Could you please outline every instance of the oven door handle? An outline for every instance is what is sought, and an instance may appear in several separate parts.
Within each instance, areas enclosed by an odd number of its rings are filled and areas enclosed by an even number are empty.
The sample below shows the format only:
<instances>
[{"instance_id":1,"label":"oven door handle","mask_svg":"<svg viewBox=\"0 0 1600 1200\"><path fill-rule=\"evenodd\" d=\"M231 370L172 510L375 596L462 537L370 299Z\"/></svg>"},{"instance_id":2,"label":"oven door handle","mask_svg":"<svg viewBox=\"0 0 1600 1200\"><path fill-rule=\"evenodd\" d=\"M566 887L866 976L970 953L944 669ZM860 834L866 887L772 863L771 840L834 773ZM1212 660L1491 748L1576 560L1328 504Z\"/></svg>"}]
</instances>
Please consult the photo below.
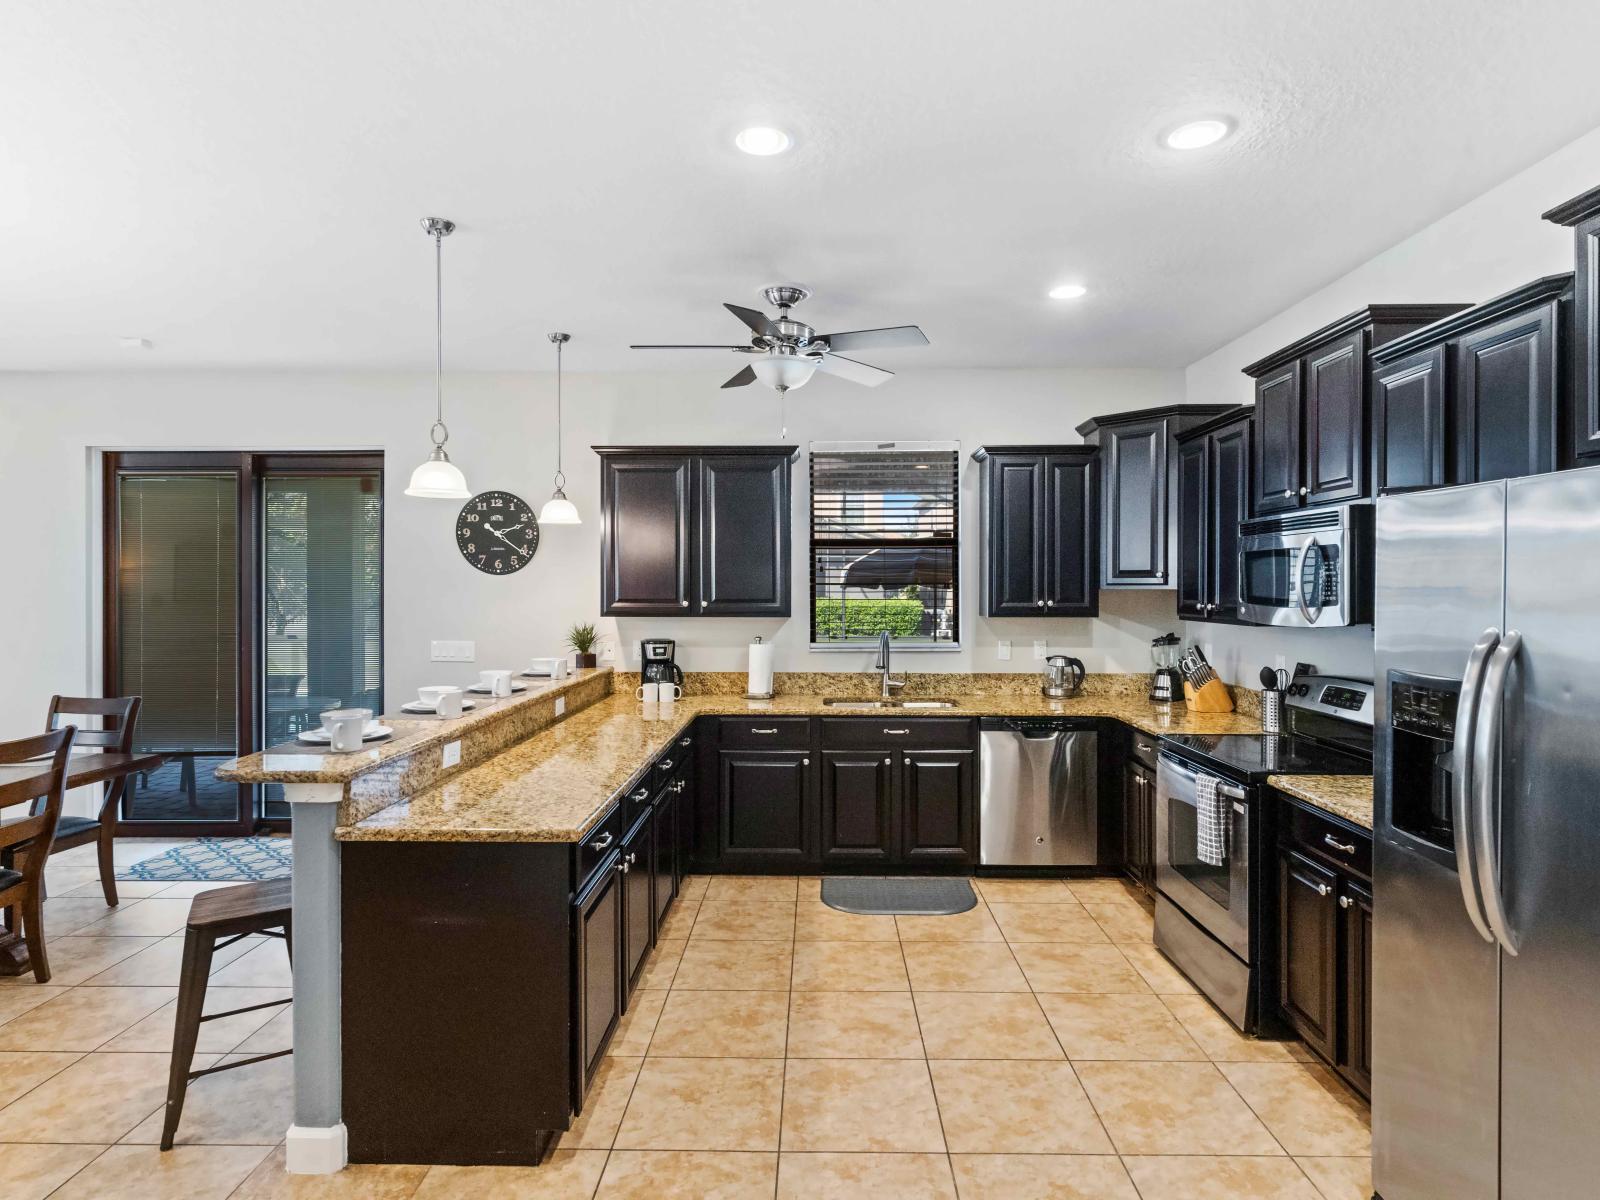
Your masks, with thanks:
<instances>
[{"instance_id":1,"label":"oven door handle","mask_svg":"<svg viewBox=\"0 0 1600 1200\"><path fill-rule=\"evenodd\" d=\"M1315 625L1322 615L1323 605L1318 605L1314 614L1307 602L1304 575L1305 568L1312 551L1321 549L1316 537L1312 536L1307 538L1298 555L1293 572L1293 584L1299 611L1308 625ZM1318 573L1320 584L1320 567Z\"/></svg>"},{"instance_id":2,"label":"oven door handle","mask_svg":"<svg viewBox=\"0 0 1600 1200\"><path fill-rule=\"evenodd\" d=\"M1162 754L1159 759L1160 763L1191 780L1198 778L1199 773L1177 758L1167 754ZM1247 800L1247 794L1244 789L1221 778L1213 776L1217 781L1218 793L1233 800L1242 801ZM1177 797L1179 801L1193 807L1193 802L1182 797Z\"/></svg>"}]
</instances>

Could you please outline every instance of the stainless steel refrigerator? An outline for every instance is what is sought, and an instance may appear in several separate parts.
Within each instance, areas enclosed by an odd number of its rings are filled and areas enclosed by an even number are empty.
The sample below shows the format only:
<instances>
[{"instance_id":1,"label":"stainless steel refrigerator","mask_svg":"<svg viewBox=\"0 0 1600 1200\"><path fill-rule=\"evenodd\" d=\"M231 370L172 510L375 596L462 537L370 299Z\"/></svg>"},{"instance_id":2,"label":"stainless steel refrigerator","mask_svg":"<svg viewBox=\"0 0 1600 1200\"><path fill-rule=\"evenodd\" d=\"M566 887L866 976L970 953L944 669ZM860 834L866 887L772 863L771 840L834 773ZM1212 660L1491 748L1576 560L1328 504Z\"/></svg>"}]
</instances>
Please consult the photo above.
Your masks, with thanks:
<instances>
[{"instance_id":1,"label":"stainless steel refrigerator","mask_svg":"<svg viewBox=\"0 0 1600 1200\"><path fill-rule=\"evenodd\" d=\"M1385 1200L1526 1200L1600 1196L1600 467L1381 498L1377 506L1375 635L1378 690L1374 883L1373 1086L1374 1190Z\"/></svg>"}]
</instances>

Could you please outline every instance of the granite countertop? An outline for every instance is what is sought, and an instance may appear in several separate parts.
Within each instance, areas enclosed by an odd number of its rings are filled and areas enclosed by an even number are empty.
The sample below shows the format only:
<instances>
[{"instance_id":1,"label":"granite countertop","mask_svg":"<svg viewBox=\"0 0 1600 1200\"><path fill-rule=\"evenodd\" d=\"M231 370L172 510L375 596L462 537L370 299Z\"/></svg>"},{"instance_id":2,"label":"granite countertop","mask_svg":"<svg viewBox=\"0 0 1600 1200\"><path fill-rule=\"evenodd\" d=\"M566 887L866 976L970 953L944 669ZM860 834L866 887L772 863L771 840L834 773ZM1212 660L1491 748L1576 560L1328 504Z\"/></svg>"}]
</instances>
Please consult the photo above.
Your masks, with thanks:
<instances>
[{"instance_id":1,"label":"granite countertop","mask_svg":"<svg viewBox=\"0 0 1600 1200\"><path fill-rule=\"evenodd\" d=\"M578 842L621 794L643 775L659 753L701 715L871 716L872 712L828 706L820 694L785 694L761 702L734 695L695 695L649 712L629 694L613 694L471 768L336 832L341 841ZM1216 734L1260 732L1259 719L1239 713L1196 714L1181 705L1155 706L1139 695L1093 695L1049 701L1036 693L972 695L954 709L896 709L877 712L901 720L928 717L1023 716L1112 717L1150 734Z\"/></svg>"},{"instance_id":2,"label":"granite countertop","mask_svg":"<svg viewBox=\"0 0 1600 1200\"><path fill-rule=\"evenodd\" d=\"M1267 782L1278 790L1368 830L1373 828L1374 781L1371 775L1314 775L1286 776L1272 775Z\"/></svg>"}]
</instances>

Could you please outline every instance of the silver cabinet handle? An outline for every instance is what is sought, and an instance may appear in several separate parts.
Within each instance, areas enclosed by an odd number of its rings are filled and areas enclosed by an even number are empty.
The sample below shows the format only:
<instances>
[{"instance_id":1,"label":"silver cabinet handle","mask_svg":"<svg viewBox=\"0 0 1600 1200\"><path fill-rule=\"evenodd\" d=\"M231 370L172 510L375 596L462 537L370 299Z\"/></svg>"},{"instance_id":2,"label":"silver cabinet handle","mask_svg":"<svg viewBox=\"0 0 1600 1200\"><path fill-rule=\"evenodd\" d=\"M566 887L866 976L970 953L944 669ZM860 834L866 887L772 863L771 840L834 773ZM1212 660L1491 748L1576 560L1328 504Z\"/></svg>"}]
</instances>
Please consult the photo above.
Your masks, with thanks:
<instances>
[{"instance_id":1,"label":"silver cabinet handle","mask_svg":"<svg viewBox=\"0 0 1600 1200\"><path fill-rule=\"evenodd\" d=\"M709 601L703 599L700 603L700 607L703 609L708 607Z\"/></svg>"},{"instance_id":2,"label":"silver cabinet handle","mask_svg":"<svg viewBox=\"0 0 1600 1200\"><path fill-rule=\"evenodd\" d=\"M692 743L692 739L688 737L681 738L679 744L682 747L689 747Z\"/></svg>"},{"instance_id":3,"label":"silver cabinet handle","mask_svg":"<svg viewBox=\"0 0 1600 1200\"><path fill-rule=\"evenodd\" d=\"M1500 640L1499 628L1489 627L1483 631L1470 653L1463 675L1458 702L1458 712L1452 756L1452 817L1455 861L1463 902L1472 924L1484 941L1493 944L1495 940L1483 912L1481 893L1473 851L1471 799L1472 795L1473 756L1483 667Z\"/></svg>"},{"instance_id":4,"label":"silver cabinet handle","mask_svg":"<svg viewBox=\"0 0 1600 1200\"><path fill-rule=\"evenodd\" d=\"M649 794L648 788L641 788L634 793L633 793L631 798L638 800L647 799Z\"/></svg>"},{"instance_id":5,"label":"silver cabinet handle","mask_svg":"<svg viewBox=\"0 0 1600 1200\"><path fill-rule=\"evenodd\" d=\"M1042 599L1037 602L1037 607L1045 607L1046 602Z\"/></svg>"},{"instance_id":6,"label":"silver cabinet handle","mask_svg":"<svg viewBox=\"0 0 1600 1200\"><path fill-rule=\"evenodd\" d=\"M1345 844L1338 841L1330 834L1325 834L1323 840L1326 845L1347 854L1355 854L1356 848L1354 843Z\"/></svg>"},{"instance_id":7,"label":"silver cabinet handle","mask_svg":"<svg viewBox=\"0 0 1600 1200\"><path fill-rule=\"evenodd\" d=\"M663 770L671 770L673 766L673 761L669 759L663 759L658 762L657 766Z\"/></svg>"},{"instance_id":8,"label":"silver cabinet handle","mask_svg":"<svg viewBox=\"0 0 1600 1200\"><path fill-rule=\"evenodd\" d=\"M637 852L630 852L626 857L626 861L631 865L637 862Z\"/></svg>"},{"instance_id":9,"label":"silver cabinet handle","mask_svg":"<svg viewBox=\"0 0 1600 1200\"><path fill-rule=\"evenodd\" d=\"M1308 487L1302 485L1298 490L1300 496L1306 496L1308 493Z\"/></svg>"},{"instance_id":10,"label":"silver cabinet handle","mask_svg":"<svg viewBox=\"0 0 1600 1200\"><path fill-rule=\"evenodd\" d=\"M892 758L887 756L883 760L884 765L892 765Z\"/></svg>"},{"instance_id":11,"label":"silver cabinet handle","mask_svg":"<svg viewBox=\"0 0 1600 1200\"><path fill-rule=\"evenodd\" d=\"M689 602L687 599L680 601L680 607L689 607Z\"/></svg>"},{"instance_id":12,"label":"silver cabinet handle","mask_svg":"<svg viewBox=\"0 0 1600 1200\"><path fill-rule=\"evenodd\" d=\"M627 861L619 858L616 867L618 872L625 875L629 873L630 867Z\"/></svg>"},{"instance_id":13,"label":"silver cabinet handle","mask_svg":"<svg viewBox=\"0 0 1600 1200\"><path fill-rule=\"evenodd\" d=\"M599 851L603 851L608 848L614 841L614 834L608 831L604 833L601 837L590 843L591 850Z\"/></svg>"},{"instance_id":14,"label":"silver cabinet handle","mask_svg":"<svg viewBox=\"0 0 1600 1200\"><path fill-rule=\"evenodd\" d=\"M1495 648L1484 671L1473 754L1474 834L1478 880L1485 913L1491 930L1506 952L1516 957L1518 950L1501 890L1498 836L1503 702L1508 674L1523 642L1519 631L1508 630Z\"/></svg>"},{"instance_id":15,"label":"silver cabinet handle","mask_svg":"<svg viewBox=\"0 0 1600 1200\"><path fill-rule=\"evenodd\" d=\"M911 731L908 729L895 729L885 728L881 731L886 735L907 735Z\"/></svg>"},{"instance_id":16,"label":"silver cabinet handle","mask_svg":"<svg viewBox=\"0 0 1600 1200\"><path fill-rule=\"evenodd\" d=\"M749 731L753 734L766 735L773 735L779 731L775 728L753 728Z\"/></svg>"},{"instance_id":17,"label":"silver cabinet handle","mask_svg":"<svg viewBox=\"0 0 1600 1200\"><path fill-rule=\"evenodd\" d=\"M802 766L810 766L810 759L808 756L802 758Z\"/></svg>"},{"instance_id":18,"label":"silver cabinet handle","mask_svg":"<svg viewBox=\"0 0 1600 1200\"><path fill-rule=\"evenodd\" d=\"M1285 498L1289 498L1294 496L1294 492L1291 488L1290 490L1286 490L1283 494Z\"/></svg>"},{"instance_id":19,"label":"silver cabinet handle","mask_svg":"<svg viewBox=\"0 0 1600 1200\"><path fill-rule=\"evenodd\" d=\"M1342 909L1350 909L1354 904L1353 900L1349 895L1339 896L1339 903Z\"/></svg>"},{"instance_id":20,"label":"silver cabinet handle","mask_svg":"<svg viewBox=\"0 0 1600 1200\"><path fill-rule=\"evenodd\" d=\"M1325 897L1331 893L1332 889L1330 886L1324 883L1319 883L1315 885L1315 889L1320 896Z\"/></svg>"}]
</instances>

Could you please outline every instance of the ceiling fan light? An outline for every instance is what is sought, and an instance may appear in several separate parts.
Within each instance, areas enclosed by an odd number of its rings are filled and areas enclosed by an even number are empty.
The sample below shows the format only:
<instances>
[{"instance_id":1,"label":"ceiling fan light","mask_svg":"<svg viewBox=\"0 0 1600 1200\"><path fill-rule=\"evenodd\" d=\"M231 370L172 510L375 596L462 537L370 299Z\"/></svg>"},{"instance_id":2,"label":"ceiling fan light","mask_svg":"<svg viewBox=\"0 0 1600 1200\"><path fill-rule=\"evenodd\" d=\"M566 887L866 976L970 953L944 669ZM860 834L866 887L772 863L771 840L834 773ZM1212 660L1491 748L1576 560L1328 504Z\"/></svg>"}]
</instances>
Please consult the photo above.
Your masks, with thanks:
<instances>
[{"instance_id":1,"label":"ceiling fan light","mask_svg":"<svg viewBox=\"0 0 1600 1200\"><path fill-rule=\"evenodd\" d=\"M576 507L564 494L559 488L543 506L538 517L539 525L582 525L581 517Z\"/></svg>"},{"instance_id":2,"label":"ceiling fan light","mask_svg":"<svg viewBox=\"0 0 1600 1200\"><path fill-rule=\"evenodd\" d=\"M754 156L771 156L783 153L790 148L792 141L790 135L783 130L771 127L757 126L747 128L739 132L735 138L735 144L741 151Z\"/></svg>"},{"instance_id":3,"label":"ceiling fan light","mask_svg":"<svg viewBox=\"0 0 1600 1200\"><path fill-rule=\"evenodd\" d=\"M1183 151L1198 150L1212 145L1226 138L1232 131L1232 122L1223 118L1204 118L1180 125L1164 134L1163 141L1168 148Z\"/></svg>"},{"instance_id":4,"label":"ceiling fan light","mask_svg":"<svg viewBox=\"0 0 1600 1200\"><path fill-rule=\"evenodd\" d=\"M1048 292L1049 298L1059 300L1077 299L1084 297L1087 293L1087 289L1084 285L1074 283L1060 285L1053 288Z\"/></svg>"},{"instance_id":5,"label":"ceiling fan light","mask_svg":"<svg viewBox=\"0 0 1600 1200\"><path fill-rule=\"evenodd\" d=\"M450 461L442 446L436 446L430 458L415 469L405 490L405 494L412 497L442 499L469 499L473 494L468 487L463 472Z\"/></svg>"},{"instance_id":6,"label":"ceiling fan light","mask_svg":"<svg viewBox=\"0 0 1600 1200\"><path fill-rule=\"evenodd\" d=\"M770 388L782 387L791 390L804 386L812 377L816 370L816 364L808 359L790 355L771 355L755 359L750 366L759 381Z\"/></svg>"}]
</instances>

